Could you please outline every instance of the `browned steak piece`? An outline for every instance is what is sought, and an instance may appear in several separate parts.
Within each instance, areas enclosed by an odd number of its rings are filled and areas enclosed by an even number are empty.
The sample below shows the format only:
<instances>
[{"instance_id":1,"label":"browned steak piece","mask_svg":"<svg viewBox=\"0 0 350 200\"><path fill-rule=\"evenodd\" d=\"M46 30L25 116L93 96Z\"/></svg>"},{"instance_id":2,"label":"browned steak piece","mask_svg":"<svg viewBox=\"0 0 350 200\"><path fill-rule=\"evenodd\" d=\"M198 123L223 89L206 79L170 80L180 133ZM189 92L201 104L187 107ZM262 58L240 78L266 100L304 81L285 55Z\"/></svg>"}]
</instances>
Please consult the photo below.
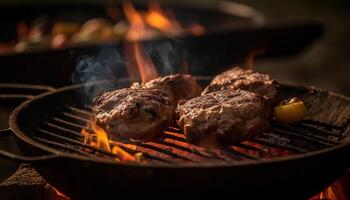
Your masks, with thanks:
<instances>
[{"instance_id":1,"label":"browned steak piece","mask_svg":"<svg viewBox=\"0 0 350 200\"><path fill-rule=\"evenodd\" d=\"M172 103L166 94L158 89L137 89L125 88L127 89L122 89L104 93L96 97L93 102L93 110L96 123L107 131L112 138L129 138L137 140L144 140L153 137L162 133L163 129L171 123L173 119L174 111Z\"/></svg>"},{"instance_id":2,"label":"browned steak piece","mask_svg":"<svg viewBox=\"0 0 350 200\"><path fill-rule=\"evenodd\" d=\"M246 70L236 67L224 72L216 76L212 81L208 87L204 90L202 94L206 94L215 91L228 89L233 90L240 89L258 93L267 97L273 102L276 102L277 91L278 85L277 81L272 79L269 75L265 74L258 73L251 70Z\"/></svg>"},{"instance_id":3,"label":"browned steak piece","mask_svg":"<svg viewBox=\"0 0 350 200\"><path fill-rule=\"evenodd\" d=\"M237 89L239 90L222 90L210 93L185 101L180 102L176 111L179 117L178 123L179 127L183 130L187 138L192 142L199 144L204 144L211 143L214 141L220 141L230 143L246 139L259 134L265 131L269 128L269 122L271 118L271 108L267 98L260 95L259 94Z\"/></svg>"},{"instance_id":4,"label":"browned steak piece","mask_svg":"<svg viewBox=\"0 0 350 200\"><path fill-rule=\"evenodd\" d=\"M164 77L160 77L156 79L150 81L140 86L135 85L132 87L135 87L159 89L161 90L168 95L173 103L174 108L176 108L177 104L178 101L184 99L190 99L196 97L200 95L202 90L198 83L196 81L191 75L185 74L175 74L173 75L169 75Z\"/></svg>"}]
</instances>

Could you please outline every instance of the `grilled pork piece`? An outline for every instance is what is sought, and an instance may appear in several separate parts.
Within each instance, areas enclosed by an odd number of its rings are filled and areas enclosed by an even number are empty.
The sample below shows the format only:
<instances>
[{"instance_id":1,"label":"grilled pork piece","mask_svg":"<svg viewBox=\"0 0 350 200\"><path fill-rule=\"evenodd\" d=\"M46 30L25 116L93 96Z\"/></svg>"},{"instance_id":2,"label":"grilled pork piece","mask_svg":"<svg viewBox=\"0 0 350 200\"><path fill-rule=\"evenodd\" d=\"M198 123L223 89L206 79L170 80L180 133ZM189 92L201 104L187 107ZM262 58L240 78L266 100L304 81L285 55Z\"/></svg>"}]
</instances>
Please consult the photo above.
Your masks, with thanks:
<instances>
[{"instance_id":1,"label":"grilled pork piece","mask_svg":"<svg viewBox=\"0 0 350 200\"><path fill-rule=\"evenodd\" d=\"M267 98L256 93L251 92L237 89L239 90L222 90L210 93L185 101L181 101L178 106L176 112L179 117L178 123L179 127L183 130L186 136L192 143L203 144L213 143L213 141L222 141L231 143L246 139L259 134L265 131L269 128L269 122L271 118L271 107Z\"/></svg>"},{"instance_id":2,"label":"grilled pork piece","mask_svg":"<svg viewBox=\"0 0 350 200\"><path fill-rule=\"evenodd\" d=\"M200 95L201 89L194 79L189 75L184 75L176 74L153 80L141 85L135 84L130 88L122 89L104 93L96 97L93 102L93 109L96 123L107 131L112 138L129 138L137 140L146 140L162 133L165 128L173 122L175 110L178 100L183 99L188 99Z\"/></svg>"},{"instance_id":3,"label":"grilled pork piece","mask_svg":"<svg viewBox=\"0 0 350 200\"><path fill-rule=\"evenodd\" d=\"M265 74L258 73L251 70L246 70L236 67L220 74L215 77L210 84L201 94L207 94L216 91L228 89L233 90L240 89L249 91L257 93L263 95L267 97L274 103L276 102L277 91L278 85L277 81L272 79L269 75Z\"/></svg>"},{"instance_id":4,"label":"grilled pork piece","mask_svg":"<svg viewBox=\"0 0 350 200\"><path fill-rule=\"evenodd\" d=\"M96 124L100 126L106 130L112 138L131 138L137 140L141 140L148 139L161 133L165 127L166 127L172 122L174 113L171 101L161 90L155 89L135 89L125 88L127 89L122 89L104 93L95 98L93 104L93 108Z\"/></svg>"},{"instance_id":5,"label":"grilled pork piece","mask_svg":"<svg viewBox=\"0 0 350 200\"><path fill-rule=\"evenodd\" d=\"M132 88L144 88L159 89L161 90L169 96L173 104L174 108L175 109L179 100L186 99L190 99L196 97L200 95L202 90L198 83L195 80L191 75L179 74L176 74L167 76L163 77L160 77L156 79L152 80L141 85L133 85Z\"/></svg>"}]
</instances>

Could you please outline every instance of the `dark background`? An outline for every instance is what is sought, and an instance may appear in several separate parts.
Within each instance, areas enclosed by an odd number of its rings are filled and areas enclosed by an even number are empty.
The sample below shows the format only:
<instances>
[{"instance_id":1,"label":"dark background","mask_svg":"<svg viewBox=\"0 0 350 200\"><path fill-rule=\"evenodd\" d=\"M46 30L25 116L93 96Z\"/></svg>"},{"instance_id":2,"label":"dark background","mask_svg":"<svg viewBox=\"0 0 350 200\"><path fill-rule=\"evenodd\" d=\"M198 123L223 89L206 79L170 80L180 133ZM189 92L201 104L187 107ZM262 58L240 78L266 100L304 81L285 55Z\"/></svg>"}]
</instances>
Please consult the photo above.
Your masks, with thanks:
<instances>
[{"instance_id":1,"label":"dark background","mask_svg":"<svg viewBox=\"0 0 350 200\"><path fill-rule=\"evenodd\" d=\"M254 66L256 70L269 73L282 82L315 86L349 95L350 95L350 80L349 76L350 68L349 52L350 44L350 25L349 21L350 17L350 2L345 0L312 1L312 0L289 1L267 0L261 1L255 0L235 1L246 4L254 7L266 15L267 21L271 23L276 22L288 23L288 21L298 21L308 19L315 19L321 22L325 25L325 32L324 36L310 47L297 55L289 57L266 59L262 60L258 59ZM97 3L106 4L106 2L119 2L111 0L107 1L91 0L46 0L45 4L61 2L60 3L68 2L74 4L93 4ZM11 4L15 5L22 4L42 4L42 1L28 0L1 0L0 5ZM200 3L204 0L177 0L177 3ZM158 0L163 4L172 0ZM214 0L205 0L208 1L216 1Z\"/></svg>"},{"instance_id":2,"label":"dark background","mask_svg":"<svg viewBox=\"0 0 350 200\"><path fill-rule=\"evenodd\" d=\"M289 21L309 19L315 19L323 23L325 27L325 32L323 37L307 49L299 54L292 57L275 59L263 60L257 62L255 66L258 71L268 72L278 79L284 82L307 85L311 85L342 93L350 96L350 39L349 40L350 32L350 1L343 1L339 0L331 1L313 1L309 0L303 1L286 1L268 0L260 1L250 0L248 1L239 1L253 6L265 14L269 22L276 21Z\"/></svg>"}]
</instances>

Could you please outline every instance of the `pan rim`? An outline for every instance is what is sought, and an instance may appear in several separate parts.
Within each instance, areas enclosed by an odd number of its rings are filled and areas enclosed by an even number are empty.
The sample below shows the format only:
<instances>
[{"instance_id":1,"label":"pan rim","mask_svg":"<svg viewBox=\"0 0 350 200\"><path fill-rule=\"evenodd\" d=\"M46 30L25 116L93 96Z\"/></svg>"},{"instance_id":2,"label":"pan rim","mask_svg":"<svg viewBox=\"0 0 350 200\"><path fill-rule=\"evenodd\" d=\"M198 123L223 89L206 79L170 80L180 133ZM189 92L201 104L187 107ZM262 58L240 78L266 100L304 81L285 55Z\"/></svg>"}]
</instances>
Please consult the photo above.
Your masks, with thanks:
<instances>
[{"instance_id":1,"label":"pan rim","mask_svg":"<svg viewBox=\"0 0 350 200\"><path fill-rule=\"evenodd\" d=\"M90 158L85 156L72 154L63 152L34 140L25 134L18 125L17 120L18 116L32 104L41 99L46 98L52 95L70 90L74 90L79 88L109 81L106 81L101 81L68 86L52 91L44 93L26 101L19 105L11 114L9 119L10 127L15 137L28 144L45 152L55 155L59 158L73 159L88 162L92 162L117 166L122 167L147 168L167 168L171 169L204 168L219 168L251 166L252 165L266 165L275 163L279 163L313 157L343 149L348 148L350 149L350 137L349 135L341 141L341 144L337 144L333 146L310 152L267 159L263 158L259 160L247 160L229 163L209 163L211 162L195 163L163 164L144 164L128 162L118 162L108 159L104 159ZM320 92L326 92L330 95L343 99L350 102L350 97L337 93L313 87L314 86L303 86L287 84L280 84L286 86L297 87L309 90L316 90ZM131 81L127 78L118 79L118 81ZM206 79L209 78L205 76L199 77L197 76L196 79Z\"/></svg>"}]
</instances>

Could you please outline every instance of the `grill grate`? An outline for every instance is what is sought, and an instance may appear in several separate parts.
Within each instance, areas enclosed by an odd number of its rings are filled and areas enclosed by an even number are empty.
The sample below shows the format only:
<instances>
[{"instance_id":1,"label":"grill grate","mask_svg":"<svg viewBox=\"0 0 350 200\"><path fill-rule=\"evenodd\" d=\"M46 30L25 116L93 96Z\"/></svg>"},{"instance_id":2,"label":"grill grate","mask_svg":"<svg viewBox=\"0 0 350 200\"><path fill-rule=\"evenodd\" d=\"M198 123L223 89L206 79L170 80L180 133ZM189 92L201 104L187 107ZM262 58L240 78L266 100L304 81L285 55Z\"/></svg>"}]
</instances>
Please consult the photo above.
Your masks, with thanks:
<instances>
[{"instance_id":1,"label":"grill grate","mask_svg":"<svg viewBox=\"0 0 350 200\"><path fill-rule=\"evenodd\" d=\"M127 152L132 153L142 152L147 163L180 163L219 162L232 163L244 160L259 160L309 152L333 146L342 143L342 139L346 137L344 133L347 124L342 127L311 120L305 120L297 125L288 125L276 123L272 123L272 130L268 133L264 133L257 137L234 145L224 146L220 148L206 148L193 145L187 142L185 137L178 128L170 127L164 132L163 137L147 142L121 141L111 141ZM80 132L83 127L88 131L93 132L86 125L92 117L91 106L85 104L84 108L68 106L63 112L47 121L40 128L36 130L37 133L33 139L45 144L64 151L93 158L99 158L112 159L117 156L110 152L88 145L83 142L83 137Z\"/></svg>"}]
</instances>

